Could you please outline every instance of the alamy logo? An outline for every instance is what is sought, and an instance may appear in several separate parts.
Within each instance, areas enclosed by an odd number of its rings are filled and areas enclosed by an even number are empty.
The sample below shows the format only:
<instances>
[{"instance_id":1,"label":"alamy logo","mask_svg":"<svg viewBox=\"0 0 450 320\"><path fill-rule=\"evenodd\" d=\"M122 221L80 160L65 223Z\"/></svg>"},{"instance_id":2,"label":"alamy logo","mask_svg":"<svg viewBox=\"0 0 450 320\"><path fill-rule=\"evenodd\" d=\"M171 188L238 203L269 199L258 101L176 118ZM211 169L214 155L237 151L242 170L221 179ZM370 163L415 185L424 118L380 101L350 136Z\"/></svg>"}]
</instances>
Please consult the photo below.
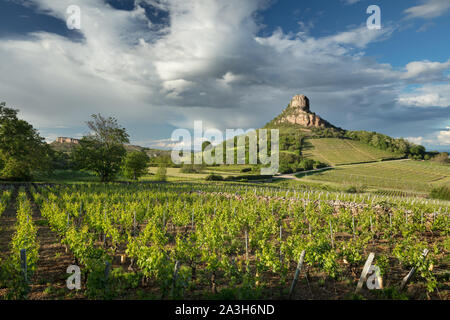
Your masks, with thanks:
<instances>
[{"instance_id":1,"label":"alamy logo","mask_svg":"<svg viewBox=\"0 0 450 320\"><path fill-rule=\"evenodd\" d=\"M68 290L75 290L73 289L80 290L81 288L81 271L79 267L75 265L70 265L67 269L66 273L71 274L67 279L66 282Z\"/></svg>"},{"instance_id":2,"label":"alamy logo","mask_svg":"<svg viewBox=\"0 0 450 320\"><path fill-rule=\"evenodd\" d=\"M379 6L377 5L371 5L367 8L366 12L367 14L371 14L372 15L368 17L367 22L367 28L370 30L377 30L381 29L381 10Z\"/></svg>"},{"instance_id":3,"label":"alamy logo","mask_svg":"<svg viewBox=\"0 0 450 320\"><path fill-rule=\"evenodd\" d=\"M81 28L81 10L79 6L75 5L71 5L67 8L66 12L67 16L66 23L68 29L71 30L75 30L73 29L80 30Z\"/></svg>"},{"instance_id":4,"label":"alamy logo","mask_svg":"<svg viewBox=\"0 0 450 320\"><path fill-rule=\"evenodd\" d=\"M273 175L277 173L279 168L279 129L271 129L269 138L267 129L261 129L257 130L251 129L245 131L242 129L227 129L224 137L223 132L217 129L208 129L203 132L203 125L202 121L194 121L194 137L193 141L189 130L185 129L177 129L172 132L171 140L176 143L172 150L171 157L174 164L191 164L193 159L194 164L206 164L210 165L215 164L262 164L261 175ZM209 142L208 146L204 147L204 142ZM234 144L237 139L237 145Z\"/></svg>"},{"instance_id":5,"label":"alamy logo","mask_svg":"<svg viewBox=\"0 0 450 320\"><path fill-rule=\"evenodd\" d=\"M382 281L381 272L379 267L375 265L371 265L368 272L368 276L367 278L366 285L369 290L377 290L382 289Z\"/></svg>"},{"instance_id":6,"label":"alamy logo","mask_svg":"<svg viewBox=\"0 0 450 320\"><path fill-rule=\"evenodd\" d=\"M372 251L368 257L365 263L359 280L356 288L355 293L359 293L365 282L368 290L375 290L382 289L383 286L380 267L372 264L374 259L375 255Z\"/></svg>"}]
</instances>

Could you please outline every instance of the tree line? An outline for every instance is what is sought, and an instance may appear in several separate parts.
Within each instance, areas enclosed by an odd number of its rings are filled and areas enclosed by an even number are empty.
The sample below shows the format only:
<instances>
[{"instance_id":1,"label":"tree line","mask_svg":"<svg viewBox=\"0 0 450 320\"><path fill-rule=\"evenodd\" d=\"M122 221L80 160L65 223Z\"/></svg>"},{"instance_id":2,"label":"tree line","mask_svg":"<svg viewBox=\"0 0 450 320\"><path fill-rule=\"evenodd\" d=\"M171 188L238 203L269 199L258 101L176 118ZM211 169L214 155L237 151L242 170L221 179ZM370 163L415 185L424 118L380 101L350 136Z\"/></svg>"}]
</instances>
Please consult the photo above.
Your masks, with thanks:
<instances>
[{"instance_id":1,"label":"tree line","mask_svg":"<svg viewBox=\"0 0 450 320\"><path fill-rule=\"evenodd\" d=\"M83 136L79 143L70 154L67 154L53 150L33 126L24 120L18 118L18 110L7 107L3 101L0 105L0 179L12 181L30 181L39 173L49 174L54 170L70 162L72 168L79 170L88 170L94 172L102 182L112 181L121 173L130 179L136 180L147 172L150 160L146 152L136 151L128 153L123 145L129 142L129 136L125 128L120 125L115 117L104 117L100 114L92 115L90 120L86 122L90 133ZM165 177L165 167L159 170L161 177Z\"/></svg>"}]
</instances>

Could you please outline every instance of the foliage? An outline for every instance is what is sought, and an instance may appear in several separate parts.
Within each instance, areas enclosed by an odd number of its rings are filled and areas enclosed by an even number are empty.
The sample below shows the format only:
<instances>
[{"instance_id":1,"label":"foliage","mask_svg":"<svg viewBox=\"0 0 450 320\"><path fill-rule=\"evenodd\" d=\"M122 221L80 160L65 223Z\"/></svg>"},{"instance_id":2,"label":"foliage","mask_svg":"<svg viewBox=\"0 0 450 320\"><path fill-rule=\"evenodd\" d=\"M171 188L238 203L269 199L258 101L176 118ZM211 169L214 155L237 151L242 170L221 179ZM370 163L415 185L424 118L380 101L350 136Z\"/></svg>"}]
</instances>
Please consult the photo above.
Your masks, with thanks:
<instances>
[{"instance_id":1,"label":"foliage","mask_svg":"<svg viewBox=\"0 0 450 320\"><path fill-rule=\"evenodd\" d=\"M430 198L445 200L450 200L450 187L446 186L439 186L441 187L436 187L431 190L430 194Z\"/></svg>"},{"instance_id":2,"label":"foliage","mask_svg":"<svg viewBox=\"0 0 450 320\"><path fill-rule=\"evenodd\" d=\"M25 299L29 291L29 285L33 275L36 270L38 257L39 245L37 241L37 230L32 220L32 216L31 205L23 188L23 186L19 191L18 197L16 230L11 241L11 254L5 261L1 261L0 270L0 285L4 286L8 288L6 298L11 299ZM22 268L20 251L24 249L26 253L26 272Z\"/></svg>"},{"instance_id":3,"label":"foliage","mask_svg":"<svg viewBox=\"0 0 450 320\"><path fill-rule=\"evenodd\" d=\"M130 179L137 180L143 175L147 172L149 161L150 160L148 156L145 152L135 151L127 154L124 163L124 168L125 176Z\"/></svg>"},{"instance_id":4,"label":"foliage","mask_svg":"<svg viewBox=\"0 0 450 320\"><path fill-rule=\"evenodd\" d=\"M448 215L444 213L448 206L445 202L346 193L261 187L226 183L151 183L153 184L105 185L93 184L42 186L32 187L32 194L53 231L58 234L87 273L87 294L92 298L108 299L118 297L125 287L136 287L140 281L161 298L178 299L188 297L205 298L254 298L283 297L301 252L306 251L301 277L318 280L324 285L343 280L353 282L356 274L360 273L369 252L376 248L376 263L381 269L384 278L398 277L398 272L406 275L412 266L417 266L417 281L429 291L435 290L436 280L432 273L432 265L445 263L437 248L448 247ZM132 262L128 280L124 274L112 274L106 278L104 264L124 249ZM431 250L425 262L419 257L425 247ZM442 207L442 214L433 214ZM274 287L280 288L280 293L275 293Z\"/></svg>"},{"instance_id":5,"label":"foliage","mask_svg":"<svg viewBox=\"0 0 450 320\"><path fill-rule=\"evenodd\" d=\"M281 152L280 155L280 163L279 172L284 174L310 170L315 169L327 167L328 165L319 161L302 157L291 153Z\"/></svg>"},{"instance_id":6,"label":"foliage","mask_svg":"<svg viewBox=\"0 0 450 320\"><path fill-rule=\"evenodd\" d=\"M210 181L221 181L225 179L220 175L214 174L213 174L209 174L205 179L205 180Z\"/></svg>"},{"instance_id":7,"label":"foliage","mask_svg":"<svg viewBox=\"0 0 450 320\"><path fill-rule=\"evenodd\" d=\"M407 238L400 241L393 249L393 253L400 263L410 268L415 267L417 268L417 272L419 276L426 280L427 284L427 290L430 292L434 291L437 285L436 278L431 271L431 265L433 265L433 260L429 257L425 258L422 256L423 250L429 246L425 243L420 241L414 237L415 238Z\"/></svg>"},{"instance_id":8,"label":"foliage","mask_svg":"<svg viewBox=\"0 0 450 320\"><path fill-rule=\"evenodd\" d=\"M449 164L450 162L449 154L447 152L444 152L437 154L430 159L432 161L433 161L444 164Z\"/></svg>"},{"instance_id":9,"label":"foliage","mask_svg":"<svg viewBox=\"0 0 450 320\"><path fill-rule=\"evenodd\" d=\"M30 124L24 120L18 119L18 110L7 108L5 103L0 103L0 177L9 180L30 180L36 172L43 171L49 171L51 168L51 148L45 143L44 138L40 137L36 129Z\"/></svg>"},{"instance_id":10,"label":"foliage","mask_svg":"<svg viewBox=\"0 0 450 320\"><path fill-rule=\"evenodd\" d=\"M12 195L12 191L7 189L2 191L0 188L0 217L4 211L7 207L11 198Z\"/></svg>"},{"instance_id":11,"label":"foliage","mask_svg":"<svg viewBox=\"0 0 450 320\"><path fill-rule=\"evenodd\" d=\"M376 148L389 151L395 153L406 154L420 154L423 147L414 145L404 139L392 138L386 135L375 132L363 131L346 131L345 136L352 139L361 141L367 144Z\"/></svg>"},{"instance_id":12,"label":"foliage","mask_svg":"<svg viewBox=\"0 0 450 320\"><path fill-rule=\"evenodd\" d=\"M156 180L159 181L166 181L167 179L167 170L166 165L165 163L161 163L158 167L156 174Z\"/></svg>"},{"instance_id":13,"label":"foliage","mask_svg":"<svg viewBox=\"0 0 450 320\"><path fill-rule=\"evenodd\" d=\"M91 131L89 135L84 136L80 141L78 146L74 149L73 156L74 161L77 167L94 171L100 178L103 183L114 179L116 175L120 172L123 160L126 154L123 144L129 142L128 135L125 128L120 127L116 119L112 117L105 118L99 114L97 115L92 115L92 120L86 123Z\"/></svg>"},{"instance_id":14,"label":"foliage","mask_svg":"<svg viewBox=\"0 0 450 320\"><path fill-rule=\"evenodd\" d=\"M73 168L73 165L71 159L70 154L65 152L59 151L53 151L52 158L52 168L55 170L69 170Z\"/></svg>"},{"instance_id":15,"label":"foliage","mask_svg":"<svg viewBox=\"0 0 450 320\"><path fill-rule=\"evenodd\" d=\"M350 193L364 193L366 190L366 186L360 184L358 185L352 185L346 188L345 191L345 192Z\"/></svg>"}]
</instances>

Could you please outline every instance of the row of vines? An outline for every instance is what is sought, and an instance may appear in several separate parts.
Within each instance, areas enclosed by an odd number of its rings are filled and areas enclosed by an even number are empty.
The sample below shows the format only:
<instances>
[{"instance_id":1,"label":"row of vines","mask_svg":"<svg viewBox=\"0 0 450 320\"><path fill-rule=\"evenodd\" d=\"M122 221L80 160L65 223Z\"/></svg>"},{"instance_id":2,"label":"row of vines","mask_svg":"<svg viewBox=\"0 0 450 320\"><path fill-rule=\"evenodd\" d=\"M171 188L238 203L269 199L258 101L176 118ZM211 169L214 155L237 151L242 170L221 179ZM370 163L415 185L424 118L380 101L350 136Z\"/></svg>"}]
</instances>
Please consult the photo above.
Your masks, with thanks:
<instances>
[{"instance_id":1,"label":"row of vines","mask_svg":"<svg viewBox=\"0 0 450 320\"><path fill-rule=\"evenodd\" d=\"M93 298L117 297L124 279L128 279L133 287L151 288L155 298L285 298L300 254L305 249L305 273L303 278L309 290L305 298L345 298L355 286L369 252L376 253L375 264L380 268L386 288L395 287L412 266L418 269L416 278L421 296L426 295L445 299L447 293L439 290L448 280L449 221L448 202L443 202L401 198L293 190L285 190L227 185L157 184L105 185L88 184L67 186L38 186L32 189L32 195L50 226L83 269L87 296ZM431 252L426 259L421 259L421 253L426 248ZM117 267L112 274L105 272L112 265ZM327 292L328 285L335 289Z\"/></svg>"},{"instance_id":2,"label":"row of vines","mask_svg":"<svg viewBox=\"0 0 450 320\"><path fill-rule=\"evenodd\" d=\"M8 206L12 196L12 192L11 189L7 188L0 188L0 216L1 216Z\"/></svg>"},{"instance_id":3,"label":"row of vines","mask_svg":"<svg viewBox=\"0 0 450 320\"><path fill-rule=\"evenodd\" d=\"M29 290L30 281L33 275L36 270L38 258L39 245L37 241L37 228L33 222L31 204L23 187L21 187L18 192L16 208L16 219L15 232L12 237L10 244L10 254L4 261L0 261L0 286L8 289L7 290L6 298L13 299L20 299L26 297ZM9 198L11 191L7 191Z\"/></svg>"}]
</instances>

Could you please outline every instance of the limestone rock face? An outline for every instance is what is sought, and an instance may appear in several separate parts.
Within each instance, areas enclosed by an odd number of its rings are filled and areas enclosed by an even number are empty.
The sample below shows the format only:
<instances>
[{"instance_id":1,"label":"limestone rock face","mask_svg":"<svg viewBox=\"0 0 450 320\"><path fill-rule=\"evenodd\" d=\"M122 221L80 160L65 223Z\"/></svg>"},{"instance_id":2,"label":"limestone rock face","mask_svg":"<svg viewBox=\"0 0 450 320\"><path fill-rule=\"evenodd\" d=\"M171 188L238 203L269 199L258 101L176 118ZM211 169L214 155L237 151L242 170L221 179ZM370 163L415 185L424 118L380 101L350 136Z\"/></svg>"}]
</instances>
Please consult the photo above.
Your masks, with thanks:
<instances>
[{"instance_id":1,"label":"limestone rock face","mask_svg":"<svg viewBox=\"0 0 450 320\"><path fill-rule=\"evenodd\" d=\"M295 95L291 100L290 105L288 105L292 108L298 108L306 112L310 112L309 105L309 99L304 95Z\"/></svg>"},{"instance_id":2,"label":"limestone rock face","mask_svg":"<svg viewBox=\"0 0 450 320\"><path fill-rule=\"evenodd\" d=\"M310 111L309 99L304 95L295 95L292 99L289 105L278 118L275 122L277 124L285 123L296 124L305 127L317 127L322 128L329 127L333 127L330 123L316 115L316 114Z\"/></svg>"}]
</instances>

